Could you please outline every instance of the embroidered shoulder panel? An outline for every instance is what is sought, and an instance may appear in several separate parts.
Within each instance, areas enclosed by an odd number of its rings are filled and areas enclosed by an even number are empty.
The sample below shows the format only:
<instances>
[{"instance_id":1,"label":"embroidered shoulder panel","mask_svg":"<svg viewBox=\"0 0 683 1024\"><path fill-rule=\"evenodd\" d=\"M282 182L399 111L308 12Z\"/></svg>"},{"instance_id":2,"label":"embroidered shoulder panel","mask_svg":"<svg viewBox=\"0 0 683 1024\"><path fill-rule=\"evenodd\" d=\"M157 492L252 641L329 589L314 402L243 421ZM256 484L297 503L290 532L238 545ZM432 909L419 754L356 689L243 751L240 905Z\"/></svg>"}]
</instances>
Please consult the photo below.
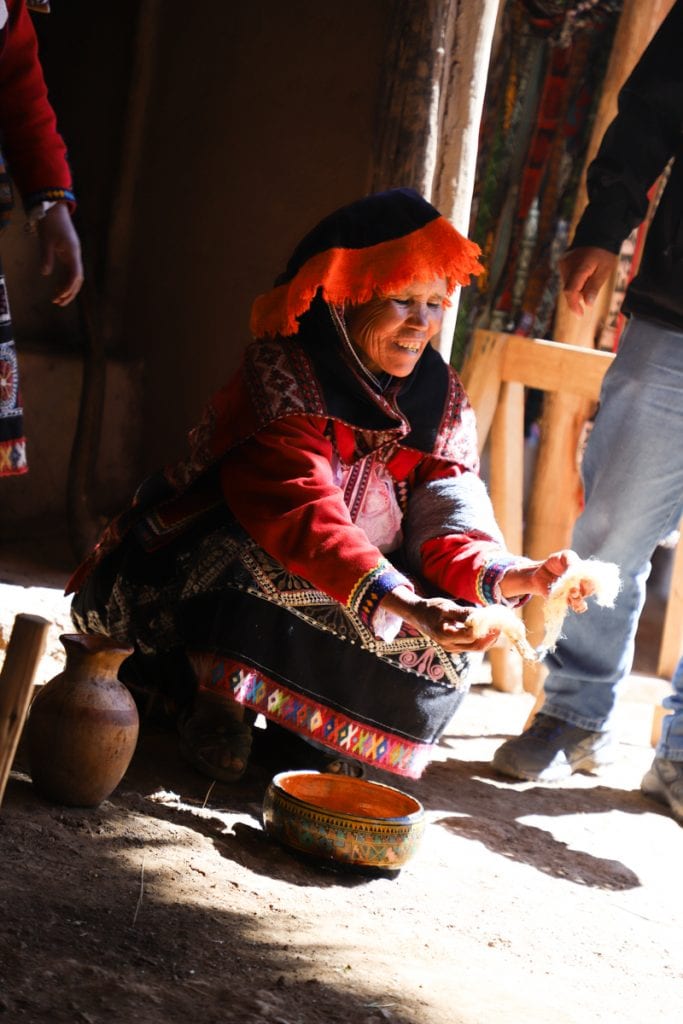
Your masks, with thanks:
<instances>
[{"instance_id":1,"label":"embroidered shoulder panel","mask_svg":"<svg viewBox=\"0 0 683 1024\"><path fill-rule=\"evenodd\" d=\"M265 426L274 420L288 415L301 414L325 416L326 412L324 400L311 363L301 347L290 340L283 342L277 338L272 340L261 340L250 345L245 354L245 377L252 404L260 426Z\"/></svg>"},{"instance_id":2,"label":"embroidered shoulder panel","mask_svg":"<svg viewBox=\"0 0 683 1024\"><path fill-rule=\"evenodd\" d=\"M450 372L449 377L448 393L434 449L434 455L453 461L475 472L478 471L479 463L475 414L467 398L463 385L455 372Z\"/></svg>"}]
</instances>

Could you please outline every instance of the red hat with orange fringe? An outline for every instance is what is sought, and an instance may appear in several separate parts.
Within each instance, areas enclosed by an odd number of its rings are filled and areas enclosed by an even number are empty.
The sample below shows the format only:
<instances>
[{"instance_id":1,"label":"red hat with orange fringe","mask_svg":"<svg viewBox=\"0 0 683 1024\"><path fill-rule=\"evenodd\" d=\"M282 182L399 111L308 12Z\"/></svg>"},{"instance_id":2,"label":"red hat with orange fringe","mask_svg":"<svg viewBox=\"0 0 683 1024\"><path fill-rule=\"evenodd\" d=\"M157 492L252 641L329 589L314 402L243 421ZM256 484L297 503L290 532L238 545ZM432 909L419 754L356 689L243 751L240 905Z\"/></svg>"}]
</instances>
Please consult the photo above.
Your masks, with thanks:
<instances>
[{"instance_id":1,"label":"red hat with orange fringe","mask_svg":"<svg viewBox=\"0 0 683 1024\"><path fill-rule=\"evenodd\" d=\"M297 334L299 327L298 318L305 314L319 291L324 300L334 305L361 304L377 295L400 292L415 281L429 281L438 277L445 278L448 295L459 285L469 284L471 276L484 270L478 259L480 247L464 237L426 200L412 189L394 189L371 195L339 209L320 222L297 246L283 274L279 276L273 289L257 297L252 306L250 329L255 337Z\"/></svg>"}]
</instances>

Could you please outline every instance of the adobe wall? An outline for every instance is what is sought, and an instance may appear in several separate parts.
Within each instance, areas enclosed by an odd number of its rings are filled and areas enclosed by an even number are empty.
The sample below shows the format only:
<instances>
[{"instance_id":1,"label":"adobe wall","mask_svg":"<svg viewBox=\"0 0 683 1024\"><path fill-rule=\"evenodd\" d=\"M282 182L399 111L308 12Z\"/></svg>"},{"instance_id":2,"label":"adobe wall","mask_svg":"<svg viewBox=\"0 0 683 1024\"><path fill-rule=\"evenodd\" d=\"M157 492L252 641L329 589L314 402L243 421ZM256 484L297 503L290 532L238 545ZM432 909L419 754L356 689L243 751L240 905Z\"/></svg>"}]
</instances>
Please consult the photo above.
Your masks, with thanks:
<instances>
[{"instance_id":1,"label":"adobe wall","mask_svg":"<svg viewBox=\"0 0 683 1024\"><path fill-rule=\"evenodd\" d=\"M232 371L248 338L248 315L253 296L269 287L296 241L322 214L367 192L380 68L393 0L347 0L343 5L297 0L285 4L271 0L255 5L213 0L192 6L177 0L152 1L148 8L158 10L149 101L133 189L134 219L123 269L128 280L107 343L113 369L104 425L105 440L94 488L96 511L110 512L123 501L141 473L183 452L185 435L211 391ZM36 22L51 96L70 149L80 201L81 231L87 236L92 278L100 291L107 281L107 233L117 221L116 199L139 2L93 5L91 0L70 0ZM26 531L36 517L56 529L63 527L65 482L80 385L81 328L77 311L54 311L44 282L37 282L33 243L23 233L20 213L2 244L19 345L27 354L24 395L35 458L28 476L1 482L0 537Z\"/></svg>"}]
</instances>

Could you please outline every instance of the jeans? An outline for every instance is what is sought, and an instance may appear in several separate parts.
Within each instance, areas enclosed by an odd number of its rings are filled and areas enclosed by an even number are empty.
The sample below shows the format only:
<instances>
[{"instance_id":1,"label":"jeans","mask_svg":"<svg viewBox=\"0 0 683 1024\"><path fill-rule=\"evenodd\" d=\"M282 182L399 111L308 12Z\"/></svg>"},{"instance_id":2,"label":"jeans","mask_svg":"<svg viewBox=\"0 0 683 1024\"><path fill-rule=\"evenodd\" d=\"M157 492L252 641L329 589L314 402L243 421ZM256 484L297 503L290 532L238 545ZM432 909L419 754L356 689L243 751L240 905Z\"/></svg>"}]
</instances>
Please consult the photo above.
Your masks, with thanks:
<instances>
[{"instance_id":1,"label":"jeans","mask_svg":"<svg viewBox=\"0 0 683 1024\"><path fill-rule=\"evenodd\" d=\"M593 731L608 731L618 693L633 664L635 634L644 600L652 553L660 540L677 527L683 510L683 332L631 317L614 361L605 377L597 416L588 440L582 467L586 506L574 527L572 546L579 555L617 563L621 568L622 588L613 609L601 608L589 599L589 610L581 615L567 614L556 650L546 656L547 675L543 712ZM666 717L656 755L683 762L683 658L673 677L674 693L663 702L674 713Z\"/></svg>"}]
</instances>

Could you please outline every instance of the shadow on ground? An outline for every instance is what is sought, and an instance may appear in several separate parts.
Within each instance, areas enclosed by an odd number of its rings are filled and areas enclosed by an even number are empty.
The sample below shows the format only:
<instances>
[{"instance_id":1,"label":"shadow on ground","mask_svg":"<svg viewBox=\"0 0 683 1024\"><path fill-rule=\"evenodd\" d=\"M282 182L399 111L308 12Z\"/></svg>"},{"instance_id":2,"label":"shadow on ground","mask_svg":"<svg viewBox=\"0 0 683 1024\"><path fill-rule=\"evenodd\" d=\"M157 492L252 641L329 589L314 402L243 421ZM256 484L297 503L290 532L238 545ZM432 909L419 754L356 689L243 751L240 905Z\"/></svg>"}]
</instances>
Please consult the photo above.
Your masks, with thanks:
<instances>
[{"instance_id":1,"label":"shadow on ground","mask_svg":"<svg viewBox=\"0 0 683 1024\"><path fill-rule=\"evenodd\" d=\"M124 790L98 808L89 810L53 806L40 799L25 776L13 774L3 803L0 836L3 884L0 902L0 1012L9 1021L60 1024L139 1020L145 1024L180 1024L199 1019L205 1024L277 1024L346 1024L351 1020L366 1024L413 1024L403 1013L383 1010L387 997L381 980L369 991L356 981L352 990L342 976L337 987L316 978L316 958L328 959L333 951L320 944L307 952L306 942L282 920L263 894L248 890L248 882L234 880L219 889L212 882L205 846L192 833L209 835L224 855L267 864L284 855L261 839L256 845L217 834L219 819L201 821L187 813L176 813ZM158 828L160 819L188 828ZM311 875L310 885L322 883Z\"/></svg>"}]
</instances>

